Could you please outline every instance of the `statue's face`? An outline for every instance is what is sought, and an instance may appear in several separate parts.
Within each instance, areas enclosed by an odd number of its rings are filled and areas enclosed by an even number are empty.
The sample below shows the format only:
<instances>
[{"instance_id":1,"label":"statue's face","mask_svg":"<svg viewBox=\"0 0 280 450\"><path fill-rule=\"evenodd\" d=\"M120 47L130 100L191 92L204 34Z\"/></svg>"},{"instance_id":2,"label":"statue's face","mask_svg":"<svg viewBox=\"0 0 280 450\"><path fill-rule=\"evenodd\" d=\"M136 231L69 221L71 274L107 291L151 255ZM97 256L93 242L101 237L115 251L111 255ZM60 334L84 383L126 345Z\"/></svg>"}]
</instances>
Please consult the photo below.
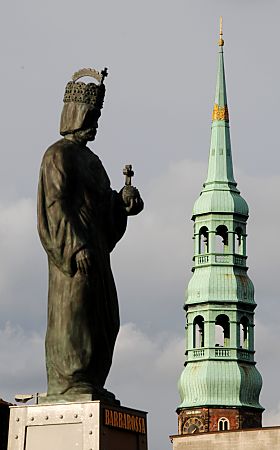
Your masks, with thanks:
<instances>
[{"instance_id":1,"label":"statue's face","mask_svg":"<svg viewBox=\"0 0 280 450\"><path fill-rule=\"evenodd\" d=\"M74 133L77 140L83 142L93 141L95 138L97 131L98 126L94 127L91 127L86 129L82 129L78 130Z\"/></svg>"},{"instance_id":2,"label":"statue's face","mask_svg":"<svg viewBox=\"0 0 280 450\"><path fill-rule=\"evenodd\" d=\"M94 140L97 133L98 125L98 120L100 116L100 111L96 112L95 111L93 112L89 112L86 117L82 128L79 132L83 137L84 139L88 141L92 141Z\"/></svg>"},{"instance_id":3,"label":"statue's face","mask_svg":"<svg viewBox=\"0 0 280 450\"><path fill-rule=\"evenodd\" d=\"M94 140L97 133L97 130L98 126L96 123L96 126L94 126L85 130L81 130L84 132L85 139L88 141L92 141Z\"/></svg>"}]
</instances>

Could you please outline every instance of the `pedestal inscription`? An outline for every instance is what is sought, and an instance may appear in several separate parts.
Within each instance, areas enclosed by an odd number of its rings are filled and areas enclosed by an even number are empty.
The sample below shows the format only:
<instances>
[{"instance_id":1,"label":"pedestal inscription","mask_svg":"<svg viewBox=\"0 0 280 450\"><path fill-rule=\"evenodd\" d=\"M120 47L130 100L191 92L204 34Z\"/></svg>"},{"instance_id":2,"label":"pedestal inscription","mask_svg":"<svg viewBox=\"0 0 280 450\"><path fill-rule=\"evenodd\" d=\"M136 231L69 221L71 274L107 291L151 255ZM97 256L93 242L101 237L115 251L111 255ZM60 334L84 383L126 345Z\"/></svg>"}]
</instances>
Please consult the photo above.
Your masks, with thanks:
<instances>
[{"instance_id":1,"label":"pedestal inscription","mask_svg":"<svg viewBox=\"0 0 280 450\"><path fill-rule=\"evenodd\" d=\"M147 450L147 434L146 413L141 411L117 406L106 405L99 401L90 401L92 402L51 404L26 406L11 406L10 411L10 420L8 450L134 450Z\"/></svg>"}]
</instances>

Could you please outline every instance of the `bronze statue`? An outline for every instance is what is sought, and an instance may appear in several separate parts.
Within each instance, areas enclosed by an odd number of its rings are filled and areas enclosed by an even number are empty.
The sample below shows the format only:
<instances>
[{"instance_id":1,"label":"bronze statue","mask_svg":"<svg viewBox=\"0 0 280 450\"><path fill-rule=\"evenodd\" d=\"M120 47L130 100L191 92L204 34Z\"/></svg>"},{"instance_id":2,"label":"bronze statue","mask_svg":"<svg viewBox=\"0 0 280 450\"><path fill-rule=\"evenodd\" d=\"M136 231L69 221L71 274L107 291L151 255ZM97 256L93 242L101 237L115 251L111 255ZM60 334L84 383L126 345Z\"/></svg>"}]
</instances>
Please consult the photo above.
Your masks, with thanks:
<instances>
[{"instance_id":1,"label":"bronze statue","mask_svg":"<svg viewBox=\"0 0 280 450\"><path fill-rule=\"evenodd\" d=\"M110 253L126 231L127 216L138 214L143 208L143 202L137 189L131 185L132 167L127 165L124 171L126 175L126 184L119 193L111 189L108 176L99 158L86 145L87 141L94 141L105 94L104 78L108 74L106 69L100 73L92 69L83 69L76 73L66 87L60 129L63 138L49 147L44 155L41 166L38 194L38 230L42 244L48 256L49 271L48 320L46 339L46 361L48 381L48 396L78 399L84 394L90 394L92 399L114 400L114 396L103 387L110 369L115 342L119 329L119 313L117 295L110 264ZM83 76L93 76L99 84L76 82Z\"/></svg>"}]
</instances>

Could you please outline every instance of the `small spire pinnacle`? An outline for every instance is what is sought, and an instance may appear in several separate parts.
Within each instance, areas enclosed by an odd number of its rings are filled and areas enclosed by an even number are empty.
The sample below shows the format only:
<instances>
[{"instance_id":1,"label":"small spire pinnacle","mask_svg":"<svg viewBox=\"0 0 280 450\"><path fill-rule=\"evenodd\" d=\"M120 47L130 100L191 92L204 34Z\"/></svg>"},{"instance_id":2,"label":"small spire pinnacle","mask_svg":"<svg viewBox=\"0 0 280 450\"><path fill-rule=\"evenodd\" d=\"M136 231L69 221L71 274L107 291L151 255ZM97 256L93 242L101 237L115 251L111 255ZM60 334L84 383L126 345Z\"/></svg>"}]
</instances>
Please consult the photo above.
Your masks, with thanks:
<instances>
[{"instance_id":1,"label":"small spire pinnacle","mask_svg":"<svg viewBox=\"0 0 280 450\"><path fill-rule=\"evenodd\" d=\"M223 35L223 19L221 15L220 17L220 31L219 36L220 34L219 42L219 46L222 47L223 47L224 43L224 41L222 37Z\"/></svg>"}]
</instances>

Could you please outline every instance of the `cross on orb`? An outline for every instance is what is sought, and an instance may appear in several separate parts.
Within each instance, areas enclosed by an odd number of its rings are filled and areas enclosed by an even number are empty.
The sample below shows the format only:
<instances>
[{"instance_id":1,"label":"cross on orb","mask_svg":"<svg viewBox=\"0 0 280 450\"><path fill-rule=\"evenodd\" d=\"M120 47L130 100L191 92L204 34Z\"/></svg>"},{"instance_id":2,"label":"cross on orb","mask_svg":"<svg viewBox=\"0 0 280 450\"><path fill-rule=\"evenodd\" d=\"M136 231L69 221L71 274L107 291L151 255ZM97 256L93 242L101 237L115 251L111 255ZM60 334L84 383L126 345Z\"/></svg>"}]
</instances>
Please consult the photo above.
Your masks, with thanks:
<instances>
[{"instance_id":1,"label":"cross on orb","mask_svg":"<svg viewBox=\"0 0 280 450\"><path fill-rule=\"evenodd\" d=\"M132 165L125 165L124 170L123 168L123 173L125 176L125 184L126 186L130 186L131 184L131 180L134 175L134 171L132 169Z\"/></svg>"}]
</instances>

